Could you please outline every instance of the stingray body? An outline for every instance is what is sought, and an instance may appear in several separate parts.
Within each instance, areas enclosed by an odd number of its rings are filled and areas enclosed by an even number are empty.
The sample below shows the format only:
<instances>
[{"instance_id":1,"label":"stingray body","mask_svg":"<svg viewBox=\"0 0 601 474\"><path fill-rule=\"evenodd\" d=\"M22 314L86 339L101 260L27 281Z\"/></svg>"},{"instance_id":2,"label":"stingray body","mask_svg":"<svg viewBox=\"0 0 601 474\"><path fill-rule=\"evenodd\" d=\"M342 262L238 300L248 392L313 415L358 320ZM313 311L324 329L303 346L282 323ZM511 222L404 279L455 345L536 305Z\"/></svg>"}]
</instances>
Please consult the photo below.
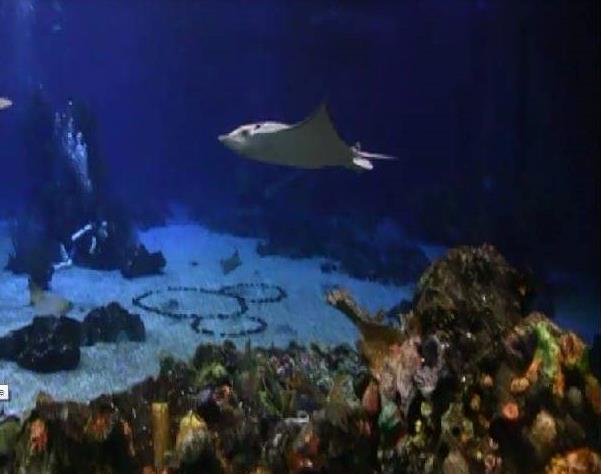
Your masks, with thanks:
<instances>
[{"instance_id":1,"label":"stingray body","mask_svg":"<svg viewBox=\"0 0 601 474\"><path fill-rule=\"evenodd\" d=\"M219 136L219 140L229 148L246 157L258 161L303 169L318 169L328 167L344 167L352 169L365 170L373 169L372 159L395 159L386 155L361 151L358 145L354 146L347 145L339 136L330 118L326 107L323 103L311 116L301 122L291 125L278 122L262 122L240 126L228 134Z\"/></svg>"},{"instance_id":2,"label":"stingray body","mask_svg":"<svg viewBox=\"0 0 601 474\"><path fill-rule=\"evenodd\" d=\"M30 305L34 308L37 315L49 315L62 316L68 313L73 307L72 303L59 295L44 290L29 279Z\"/></svg>"}]
</instances>

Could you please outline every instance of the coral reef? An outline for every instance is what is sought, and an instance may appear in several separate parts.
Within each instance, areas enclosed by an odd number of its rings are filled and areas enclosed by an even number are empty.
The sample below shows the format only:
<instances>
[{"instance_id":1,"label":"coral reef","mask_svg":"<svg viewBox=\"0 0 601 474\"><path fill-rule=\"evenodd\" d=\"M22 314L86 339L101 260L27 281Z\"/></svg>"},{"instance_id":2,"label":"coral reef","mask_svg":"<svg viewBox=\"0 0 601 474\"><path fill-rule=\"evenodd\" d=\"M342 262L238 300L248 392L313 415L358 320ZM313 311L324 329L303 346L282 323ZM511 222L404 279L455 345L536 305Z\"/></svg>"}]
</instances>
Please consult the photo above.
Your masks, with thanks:
<instances>
[{"instance_id":1,"label":"coral reef","mask_svg":"<svg viewBox=\"0 0 601 474\"><path fill-rule=\"evenodd\" d=\"M55 401L41 394L33 411L17 422L13 417L0 422L0 472L180 473L430 473L589 473L600 471L601 388L591 369L590 349L573 333L561 329L541 313L525 313L523 307L528 290L519 274L491 246L455 248L428 269L420 280L411 310L403 316L403 325L392 327L384 323L385 312L371 315L354 302L349 293L338 288L327 293L327 301L350 318L362 333L357 352L347 345L334 347L290 345L287 349L247 347L239 351L230 340L220 345L202 344L188 363L165 358L158 376L141 382L125 392L101 396L88 404Z\"/></svg>"},{"instance_id":2,"label":"coral reef","mask_svg":"<svg viewBox=\"0 0 601 474\"><path fill-rule=\"evenodd\" d=\"M599 383L590 370L589 350L574 333L563 331L541 313L523 314L529 290L526 282L493 247L485 245L480 247L461 247L449 251L446 257L433 264L420 278L411 311L406 314L403 328L398 330L376 325L377 321L358 308L347 293L333 290L328 296L329 302L351 317L364 337L358 348L369 364L372 377L369 397L373 398L373 383L377 383L382 407L378 419L382 434L390 433L387 442L380 446L386 466L382 466L383 472L506 472L510 473L554 471L562 463L577 462L565 460L564 453L576 449L589 449L586 464L595 465L600 444L598 426L601 414ZM387 331L387 345L381 336L374 340L379 343L376 350L370 340L379 331Z\"/></svg>"}]
</instances>

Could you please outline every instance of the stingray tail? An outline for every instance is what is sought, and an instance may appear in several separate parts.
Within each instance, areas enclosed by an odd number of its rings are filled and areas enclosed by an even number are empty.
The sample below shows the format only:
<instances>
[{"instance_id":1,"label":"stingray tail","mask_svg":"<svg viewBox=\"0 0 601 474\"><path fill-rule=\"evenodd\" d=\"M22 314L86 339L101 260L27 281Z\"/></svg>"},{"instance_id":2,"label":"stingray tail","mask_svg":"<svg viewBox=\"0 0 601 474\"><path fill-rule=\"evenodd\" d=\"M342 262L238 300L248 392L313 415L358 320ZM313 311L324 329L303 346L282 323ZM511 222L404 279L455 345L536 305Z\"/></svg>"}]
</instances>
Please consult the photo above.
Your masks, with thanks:
<instances>
[{"instance_id":1,"label":"stingray tail","mask_svg":"<svg viewBox=\"0 0 601 474\"><path fill-rule=\"evenodd\" d=\"M352 153L352 157L353 167L357 169L368 170L373 170L373 163L369 160L396 160L397 158L392 156L383 154L367 152L360 149L360 145L358 142L355 146L351 147Z\"/></svg>"}]
</instances>

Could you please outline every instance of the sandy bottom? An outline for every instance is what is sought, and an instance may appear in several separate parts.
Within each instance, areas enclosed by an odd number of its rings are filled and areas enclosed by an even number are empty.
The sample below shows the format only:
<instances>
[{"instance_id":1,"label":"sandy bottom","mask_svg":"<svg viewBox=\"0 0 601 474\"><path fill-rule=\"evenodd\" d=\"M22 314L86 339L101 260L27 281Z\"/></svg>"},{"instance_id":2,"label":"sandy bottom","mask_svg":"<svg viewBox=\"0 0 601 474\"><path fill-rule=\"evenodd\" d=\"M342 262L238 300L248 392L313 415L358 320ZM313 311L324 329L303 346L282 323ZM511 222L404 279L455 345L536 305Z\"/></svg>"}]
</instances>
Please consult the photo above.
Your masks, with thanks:
<instances>
[{"instance_id":1,"label":"sandy bottom","mask_svg":"<svg viewBox=\"0 0 601 474\"><path fill-rule=\"evenodd\" d=\"M357 280L342 274L323 274L320 270L321 259L292 260L280 257L259 257L255 251L257 241L211 232L197 225L186 224L155 228L141 233L140 238L151 251L161 249L168 262L163 275L129 280L122 278L119 272L103 272L74 267L57 272L52 281L52 290L70 299L76 305L70 316L81 320L90 309L114 301L142 316L147 332L147 340L143 343L124 342L83 348L81 361L77 370L44 375L23 370L14 363L0 361L0 384L9 384L11 395L10 402L0 402L0 410L17 413L32 407L37 393L44 390L56 399L88 400L103 393L123 390L135 383L158 372L160 357L170 355L185 359L192 356L197 345L202 342L221 341L220 337L203 336L192 331L189 321L178 321L133 307L132 299L150 290L161 290L171 286L199 287L213 289L238 283L262 283L281 286L287 292L287 298L277 303L249 304L248 316L260 316L269 324L265 331L250 338L254 345L286 345L292 340L304 343L316 341L328 344L354 343L358 335L356 330L346 318L325 303L324 292L329 286L338 285L348 288L360 304L373 311L395 305L402 299L412 297L413 287L398 287ZM29 323L34 315L27 302L26 278L2 271L0 275L0 335ZM235 300L212 295L175 293L168 295L154 295L146 302L161 306L172 297L181 302L184 312L227 313L236 310ZM229 274L223 275L219 260L231 255L238 248L243 265ZM3 223L0 227L0 263L3 267L11 247L7 225ZM243 317L239 322L225 321L215 330L228 332L252 325ZM247 338L236 339L239 344L244 344Z\"/></svg>"},{"instance_id":2,"label":"sandy bottom","mask_svg":"<svg viewBox=\"0 0 601 474\"><path fill-rule=\"evenodd\" d=\"M69 316L81 320L90 309L116 301L129 310L140 314L146 327L147 339L144 343L123 342L82 348L81 362L77 370L50 374L38 374L21 369L14 363L0 361L0 384L9 384L12 400L0 403L0 412L19 413L32 407L38 391L44 391L57 399L89 400L103 393L119 391L158 372L160 359L167 355L188 360L200 342L219 342L223 338L198 334L191 329L189 320L178 321L137 308L132 303L133 298L151 290L159 291L144 300L147 305L168 308L170 298L179 302L178 312L210 314L235 312L238 307L234 299L215 295L192 292L164 292L169 287L179 286L212 289L239 283L259 283L279 286L286 291L288 297L277 303L249 304L247 315L261 318L269 324L264 332L250 337L252 344L284 346L293 340L300 343L319 342L326 344L354 343L358 336L356 329L345 317L325 303L324 294L327 288L336 285L348 288L359 303L372 311L393 306L403 299L412 297L413 286L399 287L358 280L343 274L320 272L321 259L293 260L281 257L259 257L255 251L257 240L210 232L206 228L193 224L172 224L140 233L140 239L151 251L160 250L166 255L167 265L163 275L129 280L122 278L119 272L103 272L74 267L57 272L52 281L52 290L70 299L76 305ZM599 291L578 281L555 303L558 323L573 330L590 342L599 322ZM0 270L0 335L29 323L35 314L28 305L27 278ZM204 324L218 334L252 327L253 323L243 316L238 320ZM0 222L0 264L3 268L11 246L7 223ZM224 275L218 260L230 256L237 248L243 264L230 274ZM429 258L434 259L444 254L445 248L422 246ZM233 340L241 346L247 341L248 337ZM271 295L267 294L250 294L259 297Z\"/></svg>"}]
</instances>

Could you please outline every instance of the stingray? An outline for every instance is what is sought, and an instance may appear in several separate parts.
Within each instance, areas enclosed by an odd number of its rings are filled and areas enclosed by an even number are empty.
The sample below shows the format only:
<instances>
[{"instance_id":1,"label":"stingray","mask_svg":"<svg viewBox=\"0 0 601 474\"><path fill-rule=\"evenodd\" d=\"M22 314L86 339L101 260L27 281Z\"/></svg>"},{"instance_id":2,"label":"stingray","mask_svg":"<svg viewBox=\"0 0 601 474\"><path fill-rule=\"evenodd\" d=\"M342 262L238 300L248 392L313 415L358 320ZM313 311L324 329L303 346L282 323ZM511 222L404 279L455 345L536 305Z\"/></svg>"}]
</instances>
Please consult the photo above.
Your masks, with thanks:
<instances>
[{"instance_id":1,"label":"stingray","mask_svg":"<svg viewBox=\"0 0 601 474\"><path fill-rule=\"evenodd\" d=\"M218 137L225 146L248 158L262 162L303 169L318 169L328 167L343 167L356 170L369 170L373 169L372 159L396 159L387 155L362 151L359 145L349 146L341 139L332 122L325 104L321 104L313 114L301 122L292 125L271 121L242 125L229 133Z\"/></svg>"},{"instance_id":2,"label":"stingray","mask_svg":"<svg viewBox=\"0 0 601 474\"><path fill-rule=\"evenodd\" d=\"M13 104L13 102L9 99L4 97L0 97L0 110L6 109L10 108Z\"/></svg>"}]
</instances>

